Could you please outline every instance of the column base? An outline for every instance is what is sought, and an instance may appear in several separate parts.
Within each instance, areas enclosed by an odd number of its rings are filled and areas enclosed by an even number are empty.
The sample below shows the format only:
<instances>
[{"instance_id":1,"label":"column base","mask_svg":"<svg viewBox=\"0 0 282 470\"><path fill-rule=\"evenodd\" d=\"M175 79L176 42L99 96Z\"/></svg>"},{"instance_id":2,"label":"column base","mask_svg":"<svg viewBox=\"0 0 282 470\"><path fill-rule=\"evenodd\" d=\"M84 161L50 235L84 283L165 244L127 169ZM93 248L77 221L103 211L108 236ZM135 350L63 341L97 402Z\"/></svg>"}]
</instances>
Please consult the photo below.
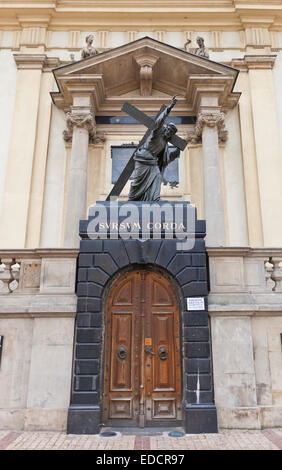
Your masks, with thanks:
<instances>
[{"instance_id":1,"label":"column base","mask_svg":"<svg viewBox=\"0 0 282 470\"><path fill-rule=\"evenodd\" d=\"M213 433L218 433L217 416L216 408L214 404L192 404L188 405L184 408L185 420L185 432L188 434Z\"/></svg>"},{"instance_id":2,"label":"column base","mask_svg":"<svg viewBox=\"0 0 282 470\"><path fill-rule=\"evenodd\" d=\"M68 411L67 428L67 434L99 434L101 426L101 412L100 407L96 406L70 406Z\"/></svg>"}]
</instances>

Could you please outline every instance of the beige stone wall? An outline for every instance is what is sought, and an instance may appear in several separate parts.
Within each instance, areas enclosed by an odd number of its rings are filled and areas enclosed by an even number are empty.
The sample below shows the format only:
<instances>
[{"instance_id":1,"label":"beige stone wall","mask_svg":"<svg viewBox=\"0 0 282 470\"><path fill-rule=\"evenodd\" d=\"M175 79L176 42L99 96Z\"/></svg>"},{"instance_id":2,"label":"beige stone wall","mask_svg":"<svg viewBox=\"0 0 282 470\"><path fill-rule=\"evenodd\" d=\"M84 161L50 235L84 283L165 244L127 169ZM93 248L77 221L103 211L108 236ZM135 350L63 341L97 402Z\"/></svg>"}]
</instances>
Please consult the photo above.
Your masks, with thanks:
<instances>
[{"instance_id":1,"label":"beige stone wall","mask_svg":"<svg viewBox=\"0 0 282 470\"><path fill-rule=\"evenodd\" d=\"M72 362L74 318L59 317L42 317L20 315L13 319L13 314L3 316L3 313L0 317L0 331L4 338L0 376L0 420L2 429L64 430L66 426L67 413L71 383Z\"/></svg>"},{"instance_id":2,"label":"beige stone wall","mask_svg":"<svg viewBox=\"0 0 282 470\"><path fill-rule=\"evenodd\" d=\"M74 291L75 270L77 253L60 250L45 251L27 250L14 252L1 252L0 295L0 334L4 337L3 342L2 358L0 366L0 415L1 429L32 430L64 430L66 426L67 412L71 387L74 323L76 308L76 298ZM18 271L14 268L16 260Z\"/></svg>"},{"instance_id":3,"label":"beige stone wall","mask_svg":"<svg viewBox=\"0 0 282 470\"><path fill-rule=\"evenodd\" d=\"M209 250L210 260L211 292L209 296L209 312L211 319L211 325L215 402L217 407L219 426L225 428L241 428L258 429L268 427L281 426L282 420L282 358L281 354L282 336L282 310L281 267L282 253L261 250L239 249L228 250Z\"/></svg>"}]
</instances>

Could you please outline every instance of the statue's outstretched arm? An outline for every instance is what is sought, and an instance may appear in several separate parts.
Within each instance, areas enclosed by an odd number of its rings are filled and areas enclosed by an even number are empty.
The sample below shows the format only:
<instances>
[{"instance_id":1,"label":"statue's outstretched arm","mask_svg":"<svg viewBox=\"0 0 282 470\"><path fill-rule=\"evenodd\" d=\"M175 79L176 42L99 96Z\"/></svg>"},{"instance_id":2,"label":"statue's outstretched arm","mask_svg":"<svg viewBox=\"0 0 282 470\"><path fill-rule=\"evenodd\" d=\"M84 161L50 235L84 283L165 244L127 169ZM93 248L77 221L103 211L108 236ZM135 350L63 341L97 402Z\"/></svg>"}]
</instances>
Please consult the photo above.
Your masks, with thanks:
<instances>
[{"instance_id":1,"label":"statue's outstretched arm","mask_svg":"<svg viewBox=\"0 0 282 470\"><path fill-rule=\"evenodd\" d=\"M172 99L171 104L165 108L163 112L159 115L155 122L154 130L155 128L155 130L159 128L163 125L166 118L172 109L178 101L176 98L177 95L174 95Z\"/></svg>"}]
</instances>

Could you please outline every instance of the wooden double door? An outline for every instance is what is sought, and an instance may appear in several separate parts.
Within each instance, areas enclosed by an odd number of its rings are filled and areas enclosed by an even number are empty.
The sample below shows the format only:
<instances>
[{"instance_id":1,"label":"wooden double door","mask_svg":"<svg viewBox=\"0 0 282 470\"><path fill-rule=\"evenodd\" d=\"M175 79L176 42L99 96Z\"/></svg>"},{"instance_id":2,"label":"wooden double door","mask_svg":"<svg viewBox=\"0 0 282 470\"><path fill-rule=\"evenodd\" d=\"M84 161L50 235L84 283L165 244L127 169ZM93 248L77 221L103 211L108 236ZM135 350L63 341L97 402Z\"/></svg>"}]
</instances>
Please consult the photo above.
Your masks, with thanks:
<instances>
[{"instance_id":1,"label":"wooden double door","mask_svg":"<svg viewBox=\"0 0 282 470\"><path fill-rule=\"evenodd\" d=\"M169 280L157 273L145 270L137 270L126 274L118 279L112 286L109 292L106 304L106 325L103 409L103 422L108 425L157 426L175 424L181 421L181 370L180 353L179 310L177 298L174 289Z\"/></svg>"}]
</instances>

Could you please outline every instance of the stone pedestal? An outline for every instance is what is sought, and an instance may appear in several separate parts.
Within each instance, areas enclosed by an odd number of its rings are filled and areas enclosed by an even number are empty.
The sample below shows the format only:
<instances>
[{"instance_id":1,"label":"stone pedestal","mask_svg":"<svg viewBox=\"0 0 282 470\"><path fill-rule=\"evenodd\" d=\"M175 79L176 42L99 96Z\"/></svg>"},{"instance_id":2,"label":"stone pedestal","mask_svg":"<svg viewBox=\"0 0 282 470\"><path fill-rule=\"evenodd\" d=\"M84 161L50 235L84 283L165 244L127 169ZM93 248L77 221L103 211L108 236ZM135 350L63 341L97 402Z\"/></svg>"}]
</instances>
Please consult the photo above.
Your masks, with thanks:
<instances>
[{"instance_id":1,"label":"stone pedestal","mask_svg":"<svg viewBox=\"0 0 282 470\"><path fill-rule=\"evenodd\" d=\"M153 220L149 219L146 237L141 238L139 226L141 226L145 214L148 218L148 204L139 202L130 204L132 210L130 222L132 228L135 223L137 228L133 238L124 237L123 225L130 216L126 203L117 203L113 209L108 202L100 202L90 209L89 219L80 222L80 252L78 260L77 287L78 304L77 309L73 388L68 417L67 433L90 434L99 433L101 425L101 412L103 404L103 355L102 340L108 313L104 311L105 290L113 277L123 271L144 268L155 269L166 274L176 284L178 292L181 330L182 372L182 393L183 425L187 433L217 432L216 410L213 399L213 389L210 338L207 304L208 287L205 242L205 221L198 221L195 208L186 202L169 203L162 200L158 205L159 215ZM165 229L173 224L181 225L176 215L183 210L183 226L190 227L188 247L184 242L177 239L176 225L174 225L170 238L166 238ZM203 304L200 310L191 310L186 299L200 300ZM161 212L166 207L170 206L166 220ZM113 210L114 222L110 216L110 210ZM161 419L156 425L162 426ZM96 228L101 229L98 234ZM147 209L143 211L145 204Z\"/></svg>"}]
</instances>

